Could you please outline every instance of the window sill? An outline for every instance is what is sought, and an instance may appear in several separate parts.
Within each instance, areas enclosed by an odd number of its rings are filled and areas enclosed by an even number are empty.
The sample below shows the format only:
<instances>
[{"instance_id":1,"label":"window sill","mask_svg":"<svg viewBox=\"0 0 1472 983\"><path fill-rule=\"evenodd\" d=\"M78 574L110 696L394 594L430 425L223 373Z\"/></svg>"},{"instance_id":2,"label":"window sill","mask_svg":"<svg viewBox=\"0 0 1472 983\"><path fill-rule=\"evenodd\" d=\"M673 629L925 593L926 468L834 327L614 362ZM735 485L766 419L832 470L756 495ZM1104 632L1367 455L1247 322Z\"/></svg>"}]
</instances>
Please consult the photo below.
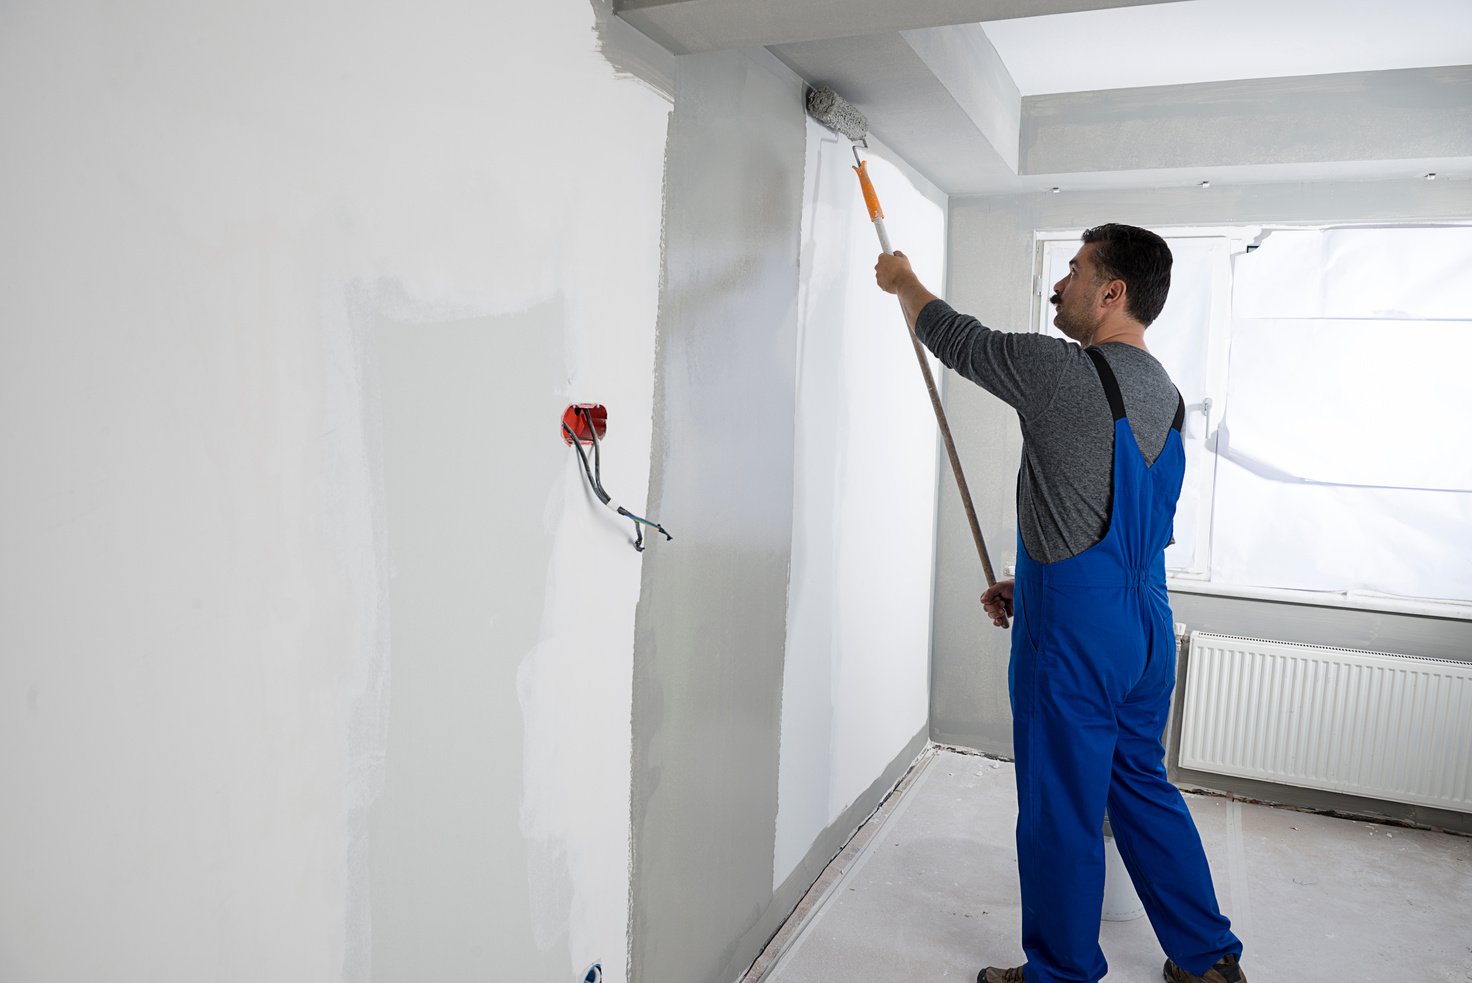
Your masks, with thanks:
<instances>
[{"instance_id":1,"label":"window sill","mask_svg":"<svg viewBox=\"0 0 1472 983\"><path fill-rule=\"evenodd\" d=\"M1472 621L1472 603L1398 597L1368 592L1330 592L1232 585L1168 576L1166 585L1170 591L1226 597L1293 603L1313 606L1334 607Z\"/></svg>"},{"instance_id":2,"label":"window sill","mask_svg":"<svg viewBox=\"0 0 1472 983\"><path fill-rule=\"evenodd\" d=\"M1472 621L1472 602L1406 598L1368 592L1330 592L1222 584L1188 576L1167 573L1167 587L1169 591L1216 596L1372 611ZM1015 564L1005 564L1004 576L1015 577Z\"/></svg>"}]
</instances>

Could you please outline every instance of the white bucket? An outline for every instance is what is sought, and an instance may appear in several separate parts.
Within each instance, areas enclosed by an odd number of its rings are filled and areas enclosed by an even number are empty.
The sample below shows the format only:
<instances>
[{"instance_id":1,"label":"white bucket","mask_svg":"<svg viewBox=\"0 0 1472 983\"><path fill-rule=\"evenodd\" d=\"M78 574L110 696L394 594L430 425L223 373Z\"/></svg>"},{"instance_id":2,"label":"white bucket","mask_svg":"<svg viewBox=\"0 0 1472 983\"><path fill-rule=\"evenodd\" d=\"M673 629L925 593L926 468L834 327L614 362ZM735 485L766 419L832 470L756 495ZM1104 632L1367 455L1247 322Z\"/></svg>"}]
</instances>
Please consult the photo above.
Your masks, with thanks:
<instances>
[{"instance_id":1,"label":"white bucket","mask_svg":"<svg viewBox=\"0 0 1472 983\"><path fill-rule=\"evenodd\" d=\"M1145 912L1113 837L1106 824L1104 840L1106 869L1102 913L1102 919L1110 921L1128 921L1141 917Z\"/></svg>"}]
</instances>

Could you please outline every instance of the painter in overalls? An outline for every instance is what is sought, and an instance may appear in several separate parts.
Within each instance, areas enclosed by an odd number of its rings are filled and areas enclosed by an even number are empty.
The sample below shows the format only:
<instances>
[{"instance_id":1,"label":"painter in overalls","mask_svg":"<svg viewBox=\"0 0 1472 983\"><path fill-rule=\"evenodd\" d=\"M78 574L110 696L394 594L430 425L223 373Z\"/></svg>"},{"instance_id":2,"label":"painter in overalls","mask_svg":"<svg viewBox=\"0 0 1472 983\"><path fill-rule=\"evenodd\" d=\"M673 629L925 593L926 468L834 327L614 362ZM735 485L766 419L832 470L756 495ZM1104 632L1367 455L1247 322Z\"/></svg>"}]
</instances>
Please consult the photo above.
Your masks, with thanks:
<instances>
[{"instance_id":1,"label":"painter in overalls","mask_svg":"<svg viewBox=\"0 0 1472 983\"><path fill-rule=\"evenodd\" d=\"M1141 228L1106 224L1087 231L1067 275L1054 286L1055 324L1072 342L1039 334L995 331L954 310L920 284L903 255L881 256L875 272L880 287L897 295L917 335L942 362L1015 408L1025 437L1017 489L1019 528L1016 578L991 587L981 600L996 625L1013 616L1009 673L1019 809L1017 839L1025 965L980 970L978 983L1096 983L1108 970L1098 939L1105 871L1102 825L1107 810L1117 845L1165 954L1164 978L1172 983L1240 983L1242 946L1219 908L1200 838L1179 791L1166 778L1162 740L1175 679L1175 641L1163 564L1186 463L1179 431L1185 407L1167 373L1145 346L1145 331L1164 308L1172 259L1165 240Z\"/></svg>"}]
</instances>

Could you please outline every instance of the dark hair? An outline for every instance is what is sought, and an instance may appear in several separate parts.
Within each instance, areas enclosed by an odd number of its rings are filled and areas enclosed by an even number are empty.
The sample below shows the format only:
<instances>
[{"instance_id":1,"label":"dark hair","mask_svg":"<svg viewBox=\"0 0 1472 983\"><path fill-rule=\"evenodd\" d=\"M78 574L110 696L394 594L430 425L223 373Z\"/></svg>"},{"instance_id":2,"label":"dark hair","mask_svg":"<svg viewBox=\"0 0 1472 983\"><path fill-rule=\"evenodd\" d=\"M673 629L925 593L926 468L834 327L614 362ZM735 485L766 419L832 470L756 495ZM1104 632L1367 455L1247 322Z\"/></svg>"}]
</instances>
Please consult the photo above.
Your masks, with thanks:
<instances>
[{"instance_id":1,"label":"dark hair","mask_svg":"<svg viewBox=\"0 0 1472 983\"><path fill-rule=\"evenodd\" d=\"M1148 230L1126 225L1110 223L1087 229L1082 236L1082 243L1098 243L1093 258L1100 276L1107 280L1118 279L1127 283L1126 308L1128 314L1147 327L1158 317L1165 304L1170 284L1172 253L1163 238Z\"/></svg>"}]
</instances>

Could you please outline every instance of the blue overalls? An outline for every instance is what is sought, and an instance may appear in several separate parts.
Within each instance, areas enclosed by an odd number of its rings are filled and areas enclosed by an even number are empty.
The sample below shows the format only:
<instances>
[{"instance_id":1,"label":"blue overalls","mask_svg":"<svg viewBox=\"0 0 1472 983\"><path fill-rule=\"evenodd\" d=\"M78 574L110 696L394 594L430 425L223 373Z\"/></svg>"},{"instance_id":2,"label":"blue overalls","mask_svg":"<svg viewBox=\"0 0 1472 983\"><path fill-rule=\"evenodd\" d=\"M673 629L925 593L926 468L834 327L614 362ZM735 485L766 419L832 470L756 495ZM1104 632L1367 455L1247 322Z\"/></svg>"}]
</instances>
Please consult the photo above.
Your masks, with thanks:
<instances>
[{"instance_id":1,"label":"blue overalls","mask_svg":"<svg viewBox=\"0 0 1472 983\"><path fill-rule=\"evenodd\" d=\"M1009 683L1013 715L1019 812L1017 835L1027 983L1096 983L1108 966L1098 943L1105 867L1102 827L1106 806L1118 848L1167 957L1199 976L1227 953L1240 954L1242 947L1219 910L1200 837L1179 791L1166 778L1161 741L1176 675L1175 639L1165 580L1164 549L1170 539L1186 461L1180 435L1183 405L1154 464L1147 466L1126 416L1118 385L1101 351L1089 348L1114 416L1113 495L1108 532L1100 542L1074 557L1045 565L1030 558L1019 537Z\"/></svg>"}]
</instances>

